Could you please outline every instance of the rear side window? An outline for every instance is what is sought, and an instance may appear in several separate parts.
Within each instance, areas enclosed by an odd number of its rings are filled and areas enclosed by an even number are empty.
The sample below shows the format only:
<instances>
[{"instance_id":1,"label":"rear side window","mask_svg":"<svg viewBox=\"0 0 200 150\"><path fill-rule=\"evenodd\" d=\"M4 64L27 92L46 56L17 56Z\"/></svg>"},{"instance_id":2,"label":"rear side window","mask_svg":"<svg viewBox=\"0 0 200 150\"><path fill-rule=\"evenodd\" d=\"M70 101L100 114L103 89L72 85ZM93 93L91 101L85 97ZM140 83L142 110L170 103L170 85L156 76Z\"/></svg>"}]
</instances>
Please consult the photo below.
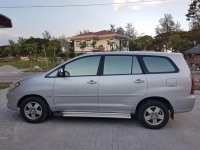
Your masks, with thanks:
<instances>
[{"instance_id":1,"label":"rear side window","mask_svg":"<svg viewBox=\"0 0 200 150\"><path fill-rule=\"evenodd\" d=\"M147 70L150 73L172 73L177 72L177 69L171 60L165 57L147 56L143 56L143 60Z\"/></svg>"},{"instance_id":2,"label":"rear side window","mask_svg":"<svg viewBox=\"0 0 200 150\"><path fill-rule=\"evenodd\" d=\"M104 69L103 74L106 75L129 75L131 74L132 62L132 56L105 56Z\"/></svg>"}]
</instances>

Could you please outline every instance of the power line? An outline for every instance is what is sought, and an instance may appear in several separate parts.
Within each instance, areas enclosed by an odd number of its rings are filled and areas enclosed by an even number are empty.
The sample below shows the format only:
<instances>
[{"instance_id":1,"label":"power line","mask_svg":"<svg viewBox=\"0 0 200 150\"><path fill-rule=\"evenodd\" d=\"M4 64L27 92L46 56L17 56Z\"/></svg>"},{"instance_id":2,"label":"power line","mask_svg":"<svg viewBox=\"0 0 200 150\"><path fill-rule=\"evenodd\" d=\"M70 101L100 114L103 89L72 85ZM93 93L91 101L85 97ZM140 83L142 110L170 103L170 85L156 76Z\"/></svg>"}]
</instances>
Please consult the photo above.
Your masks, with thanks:
<instances>
[{"instance_id":1,"label":"power line","mask_svg":"<svg viewBox=\"0 0 200 150\"><path fill-rule=\"evenodd\" d=\"M59 5L34 5L18 6L0 6L0 9L10 9L25 8L50 8L65 7L84 7L99 6L115 5L122 5L126 4L124 5L135 4L141 4L155 2L162 2L167 0L143 0L144 1L131 2L127 2L113 3L115 2L111 3L102 3L86 4L75 4Z\"/></svg>"}]
</instances>

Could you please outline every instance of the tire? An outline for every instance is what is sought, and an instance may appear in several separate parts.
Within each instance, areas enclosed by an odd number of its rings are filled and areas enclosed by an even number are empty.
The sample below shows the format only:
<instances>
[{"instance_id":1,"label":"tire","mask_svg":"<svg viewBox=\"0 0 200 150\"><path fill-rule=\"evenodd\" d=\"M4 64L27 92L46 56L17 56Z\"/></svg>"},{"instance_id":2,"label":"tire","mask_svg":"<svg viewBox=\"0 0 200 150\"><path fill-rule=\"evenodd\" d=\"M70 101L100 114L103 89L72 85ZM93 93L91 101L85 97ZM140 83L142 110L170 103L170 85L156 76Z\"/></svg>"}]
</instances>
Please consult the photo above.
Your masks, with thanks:
<instances>
[{"instance_id":1,"label":"tire","mask_svg":"<svg viewBox=\"0 0 200 150\"><path fill-rule=\"evenodd\" d=\"M149 101L141 105L139 109L137 115L139 120L141 124L147 128L152 129L159 129L165 126L167 123L169 119L169 111L165 105L161 102L157 101Z\"/></svg>"},{"instance_id":2,"label":"tire","mask_svg":"<svg viewBox=\"0 0 200 150\"><path fill-rule=\"evenodd\" d=\"M26 122L31 123L39 123L45 121L48 117L49 112L47 104L46 104L42 98L32 96L27 98L21 103L20 108L20 112L22 117Z\"/></svg>"}]
</instances>

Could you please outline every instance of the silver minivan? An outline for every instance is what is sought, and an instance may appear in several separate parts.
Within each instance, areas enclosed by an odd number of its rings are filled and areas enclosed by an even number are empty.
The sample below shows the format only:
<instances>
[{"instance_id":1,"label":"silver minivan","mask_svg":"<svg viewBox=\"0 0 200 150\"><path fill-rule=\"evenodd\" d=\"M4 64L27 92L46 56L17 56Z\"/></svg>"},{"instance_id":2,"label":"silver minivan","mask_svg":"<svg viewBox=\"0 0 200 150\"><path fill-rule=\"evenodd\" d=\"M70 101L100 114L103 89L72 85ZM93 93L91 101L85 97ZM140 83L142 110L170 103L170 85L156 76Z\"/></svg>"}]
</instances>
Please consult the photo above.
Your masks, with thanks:
<instances>
[{"instance_id":1,"label":"silver minivan","mask_svg":"<svg viewBox=\"0 0 200 150\"><path fill-rule=\"evenodd\" d=\"M54 113L64 116L77 117L100 117L123 118L131 118L135 115L144 126L148 128L155 129L161 128L166 125L170 116L173 120L175 113L179 113L191 111L195 103L194 88L194 82L189 68L182 54L178 53L141 52L101 52L99 53L92 53L79 56L66 62L43 74L29 77L18 81L12 84L8 91L7 96L8 101L7 106L13 110L20 110L21 115L25 121L32 123L36 123L44 121Z\"/></svg>"}]
</instances>

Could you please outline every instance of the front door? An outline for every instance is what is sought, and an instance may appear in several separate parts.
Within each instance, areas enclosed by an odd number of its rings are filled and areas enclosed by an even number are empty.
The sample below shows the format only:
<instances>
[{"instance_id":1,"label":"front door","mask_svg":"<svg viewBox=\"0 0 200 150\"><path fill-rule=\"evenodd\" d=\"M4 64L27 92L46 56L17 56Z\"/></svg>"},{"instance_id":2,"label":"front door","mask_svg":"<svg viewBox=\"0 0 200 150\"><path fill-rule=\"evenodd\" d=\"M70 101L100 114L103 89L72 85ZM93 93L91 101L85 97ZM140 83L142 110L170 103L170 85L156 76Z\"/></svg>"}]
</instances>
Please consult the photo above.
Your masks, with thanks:
<instances>
[{"instance_id":1,"label":"front door","mask_svg":"<svg viewBox=\"0 0 200 150\"><path fill-rule=\"evenodd\" d=\"M65 73L65 77L58 77L55 79L53 92L54 98L55 107L56 111L87 112L97 112L98 110L98 97L97 93L99 80L99 76L97 76L98 69L100 60L100 56L91 56L87 57L83 57L68 63L64 66L63 66Z\"/></svg>"}]
</instances>

